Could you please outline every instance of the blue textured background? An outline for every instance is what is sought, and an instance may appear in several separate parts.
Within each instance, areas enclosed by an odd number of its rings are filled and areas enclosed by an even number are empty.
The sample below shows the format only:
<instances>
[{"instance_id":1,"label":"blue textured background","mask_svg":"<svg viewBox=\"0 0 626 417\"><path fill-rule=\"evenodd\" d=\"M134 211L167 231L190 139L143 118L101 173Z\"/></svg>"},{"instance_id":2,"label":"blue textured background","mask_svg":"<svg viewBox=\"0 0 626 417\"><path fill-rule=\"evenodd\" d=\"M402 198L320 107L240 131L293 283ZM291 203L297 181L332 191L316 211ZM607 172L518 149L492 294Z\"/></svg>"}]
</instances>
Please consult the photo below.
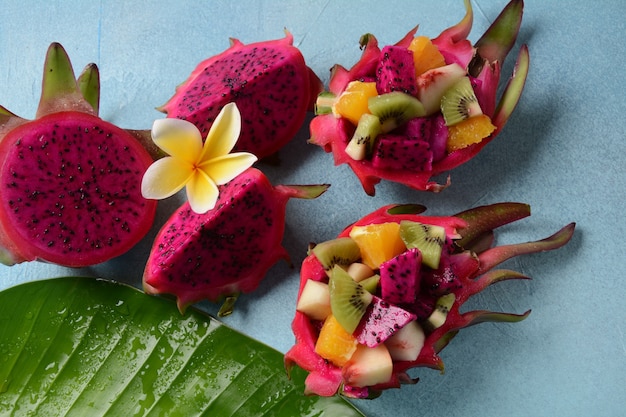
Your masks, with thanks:
<instances>
[{"instance_id":1,"label":"blue textured background","mask_svg":"<svg viewBox=\"0 0 626 417\"><path fill-rule=\"evenodd\" d=\"M442 354L447 369L444 375L428 370L419 372L421 383L388 392L375 401L357 403L371 416L619 416L626 411L626 318L624 272L626 131L624 89L626 5L620 0L558 2L527 0L519 42L529 44L532 65L522 100L502 134L476 158L452 172L452 186L439 195L415 192L394 184L381 184L374 199L365 195L353 174L345 167L333 168L331 156L307 142L308 126L282 151L282 167L260 166L276 184L331 182L331 189L316 201L290 201L284 242L296 266L304 258L308 242L331 239L348 223L386 203L421 202L434 214L450 214L477 205L506 201L528 202L534 215L501 231L499 243L532 240L547 236L573 220L579 224L571 244L558 251L522 257L506 265L534 278L533 282L504 282L477 297L471 307L520 312L532 307L530 318L519 324L483 324L463 331ZM225 50L230 36L246 43L282 37L284 27L292 32L309 65L326 82L330 66L337 62L350 67L359 57L358 38L367 31L376 34L382 45L395 42L417 23L420 33L433 37L462 18L464 11L462 0L400 1L224 1L202 2L180 1L48 1L5 1L0 9L0 103L23 117L33 118L38 101L43 61L48 44L56 40L65 46L77 70L92 61L100 67L102 84L101 117L127 128L149 128L153 120L164 116L153 108L164 103L200 60ZM284 352L294 342L290 328L298 282L298 270L281 263L275 266L256 293L240 297L235 313L224 322ZM122 258L91 268L72 270L38 263L0 268L0 290L26 281L65 275L99 276L140 285L142 271L157 225L145 241ZM471 39L475 41L504 6L505 1L473 1L475 16ZM162 222L180 202L173 199L160 204L158 221ZM214 313L218 306L205 302L200 307ZM513 62L506 62L505 75L510 72Z\"/></svg>"}]
</instances>

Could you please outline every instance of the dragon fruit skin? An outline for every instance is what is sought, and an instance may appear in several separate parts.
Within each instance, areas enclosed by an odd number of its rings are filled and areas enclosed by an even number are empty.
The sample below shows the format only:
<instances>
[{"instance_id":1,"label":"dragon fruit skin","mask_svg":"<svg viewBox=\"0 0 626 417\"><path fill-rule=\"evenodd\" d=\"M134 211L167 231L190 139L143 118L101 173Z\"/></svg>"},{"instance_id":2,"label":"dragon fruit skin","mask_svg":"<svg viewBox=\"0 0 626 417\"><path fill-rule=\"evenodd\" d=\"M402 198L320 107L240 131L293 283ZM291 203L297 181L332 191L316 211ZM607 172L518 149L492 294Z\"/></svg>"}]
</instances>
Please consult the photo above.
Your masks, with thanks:
<instances>
[{"instance_id":1,"label":"dragon fruit skin","mask_svg":"<svg viewBox=\"0 0 626 417\"><path fill-rule=\"evenodd\" d=\"M472 26L473 14L470 2L466 1L466 14L458 24L445 30L437 37L432 40L444 57L447 64L455 62L467 69L476 91L476 95L484 114L489 115L497 130L480 142L441 157L435 157L431 169L420 170L382 169L374 166L367 160L355 160L345 153L345 147L354 132L353 126L332 114L318 114L310 123L310 142L323 148L325 152L332 152L335 165L348 164L355 174L368 195L374 195L376 186L382 179L403 184L417 190L438 192L449 186L450 178L443 185L430 179L435 176L449 171L471 159L500 133L519 101L525 82L529 65L528 47L524 44L520 49L514 71L500 99L496 102L497 89L501 78L501 66L516 40L523 14L523 0L512 0L480 39L473 46L467 38ZM338 97L345 89L350 81L373 78L381 55L381 49L375 36L367 33L359 40L363 51L360 59L349 70L337 63L331 70L328 90ZM413 29L394 45L408 47L417 29ZM446 129L440 123L438 128L433 128L434 135L439 135L436 129ZM442 147L438 145L433 151Z\"/></svg>"},{"instance_id":2,"label":"dragon fruit skin","mask_svg":"<svg viewBox=\"0 0 626 417\"><path fill-rule=\"evenodd\" d=\"M39 260L71 267L89 266L103 262L126 252L143 238L152 225L156 209L156 202L144 199L140 192L141 175L153 160L132 131L124 130L99 118L99 73L95 64L89 64L77 80L67 53L59 43L52 43L46 56L40 102L34 120L24 119L0 107L0 195L0 261L8 265L24 262Z\"/></svg>"},{"instance_id":3,"label":"dragon fruit skin","mask_svg":"<svg viewBox=\"0 0 626 417\"><path fill-rule=\"evenodd\" d=\"M292 186L281 185L273 186L262 172L254 168L250 168L230 182L221 187L216 207L204 214L194 213L186 201L165 223L156 237L144 271L143 282L145 291L150 294L167 293L175 295L181 312L190 304L205 299L216 301L224 297L236 297L240 292L249 293L256 289L270 267L281 259L288 259L288 254L281 244L284 232L286 205L290 198L314 198L320 195L327 189L328 185ZM221 314L229 314L230 310L224 310Z\"/></svg>"},{"instance_id":4,"label":"dragon fruit skin","mask_svg":"<svg viewBox=\"0 0 626 417\"><path fill-rule=\"evenodd\" d=\"M297 365L309 372L306 382L306 392L320 395L333 395L338 393L359 398L371 398L390 388L399 388L402 384L418 382L407 375L407 369L424 367L443 371L444 365L439 353L462 328L488 321L515 322L525 319L529 315L530 310L520 314L503 313L483 310L460 313L461 306L471 297L492 284L509 279L530 279L520 273L506 269L492 269L506 260L519 255L556 249L566 244L574 233L575 223L570 223L552 236L538 241L499 246L485 245L486 241L492 242L493 229L531 215L529 205L517 203L501 203L473 208L453 216L444 217L420 215L424 206L406 205L390 205L382 207L349 226L340 233L339 237L348 236L352 226L408 220L445 227L447 238L454 239L456 251L450 258L462 287L453 289L455 300L444 324L427 334L424 346L415 361L394 362L392 379L386 383L356 391L344 390L340 369L325 361L314 352L314 348L318 330L309 318L297 311L291 326L297 343L285 354L285 365L288 370ZM314 255L309 255L302 263L299 296L307 279L326 280L323 268ZM424 298L423 303L435 303L430 295ZM418 296L416 307L421 301Z\"/></svg>"},{"instance_id":5,"label":"dragon fruit skin","mask_svg":"<svg viewBox=\"0 0 626 417\"><path fill-rule=\"evenodd\" d=\"M275 153L293 138L302 125L308 110L312 110L315 99L322 88L322 83L312 70L306 66L304 58L299 50L293 46L293 35L286 31L286 37L276 40L246 44L232 38L230 47L223 52L199 63L185 82L177 87L175 94L159 109L169 116L187 120L195 124L205 138L213 121L223 106L230 102L236 102L242 116L242 131L235 150L251 152L261 159Z\"/></svg>"}]
</instances>

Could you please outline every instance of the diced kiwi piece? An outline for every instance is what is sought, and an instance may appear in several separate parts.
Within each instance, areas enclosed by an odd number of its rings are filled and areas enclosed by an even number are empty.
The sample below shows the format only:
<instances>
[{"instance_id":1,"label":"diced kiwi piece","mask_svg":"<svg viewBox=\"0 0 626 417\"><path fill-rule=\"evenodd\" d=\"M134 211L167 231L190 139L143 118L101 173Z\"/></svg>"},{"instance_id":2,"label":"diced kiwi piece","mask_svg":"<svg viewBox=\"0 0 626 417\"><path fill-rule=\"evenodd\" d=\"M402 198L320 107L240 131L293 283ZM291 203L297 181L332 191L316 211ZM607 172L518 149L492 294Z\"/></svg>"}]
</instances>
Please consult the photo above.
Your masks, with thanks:
<instances>
[{"instance_id":1,"label":"diced kiwi piece","mask_svg":"<svg viewBox=\"0 0 626 417\"><path fill-rule=\"evenodd\" d=\"M377 290L379 285L380 279L380 275L376 274L359 282L359 283L364 289L370 293L374 294Z\"/></svg>"},{"instance_id":2,"label":"diced kiwi piece","mask_svg":"<svg viewBox=\"0 0 626 417\"><path fill-rule=\"evenodd\" d=\"M355 160L361 160L365 159L370 155L375 139L381 132L381 125L380 120L376 115L365 113L360 117L355 131L345 150L348 155Z\"/></svg>"},{"instance_id":3,"label":"diced kiwi piece","mask_svg":"<svg viewBox=\"0 0 626 417\"><path fill-rule=\"evenodd\" d=\"M347 332L352 334L355 330L366 311L367 307L371 303L373 296L358 283L351 278L346 271L339 266L335 264L330 275L329 285L331 312L336 319Z\"/></svg>"},{"instance_id":4,"label":"diced kiwi piece","mask_svg":"<svg viewBox=\"0 0 626 417\"><path fill-rule=\"evenodd\" d=\"M338 238L323 242L316 245L311 250L323 266L325 270L328 274L336 264L347 267L352 263L358 261L361 256L360 249L354 240L348 237Z\"/></svg>"},{"instance_id":5,"label":"diced kiwi piece","mask_svg":"<svg viewBox=\"0 0 626 417\"><path fill-rule=\"evenodd\" d=\"M458 81L443 94L441 102L441 109L446 125L451 126L471 117L483 114L482 110L472 87L469 77L463 77Z\"/></svg>"},{"instance_id":6,"label":"diced kiwi piece","mask_svg":"<svg viewBox=\"0 0 626 417\"><path fill-rule=\"evenodd\" d=\"M419 249L422 255L422 264L434 269L438 269L443 246L446 238L445 231L443 227L435 225L429 225L414 221L404 220L400 222L399 234L408 249L415 248Z\"/></svg>"},{"instance_id":7,"label":"diced kiwi piece","mask_svg":"<svg viewBox=\"0 0 626 417\"><path fill-rule=\"evenodd\" d=\"M423 116L426 114L424 107L418 99L408 94L397 91L392 92L368 98L368 107L371 113L380 119L382 133L386 133L391 131L398 127L403 125L411 119Z\"/></svg>"},{"instance_id":8,"label":"diced kiwi piece","mask_svg":"<svg viewBox=\"0 0 626 417\"><path fill-rule=\"evenodd\" d=\"M334 93L327 91L322 91L318 96L315 103L315 115L321 115L328 114L332 113L332 107L337 99L336 95Z\"/></svg>"},{"instance_id":9,"label":"diced kiwi piece","mask_svg":"<svg viewBox=\"0 0 626 417\"><path fill-rule=\"evenodd\" d=\"M436 303L433 311L430 316L426 319L425 326L431 331L440 327L444 324L448 314L455 300L455 293L451 293L443 296L438 299Z\"/></svg>"}]
</instances>

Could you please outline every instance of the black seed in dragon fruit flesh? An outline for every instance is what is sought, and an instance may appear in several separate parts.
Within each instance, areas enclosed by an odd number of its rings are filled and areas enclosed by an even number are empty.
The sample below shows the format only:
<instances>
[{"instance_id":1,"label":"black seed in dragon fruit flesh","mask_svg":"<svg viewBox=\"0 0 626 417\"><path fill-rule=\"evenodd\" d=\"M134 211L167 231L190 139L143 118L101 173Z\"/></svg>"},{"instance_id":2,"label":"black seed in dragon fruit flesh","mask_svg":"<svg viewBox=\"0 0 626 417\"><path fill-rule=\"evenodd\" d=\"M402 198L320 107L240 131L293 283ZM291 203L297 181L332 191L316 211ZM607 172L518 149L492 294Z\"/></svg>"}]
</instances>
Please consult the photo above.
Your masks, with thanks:
<instances>
[{"instance_id":1,"label":"black seed in dragon fruit flesh","mask_svg":"<svg viewBox=\"0 0 626 417\"><path fill-rule=\"evenodd\" d=\"M427 319L433 312L438 298L429 294L424 291L422 291L417 297L414 303L409 306L406 306L406 308L416 315L418 321L422 321Z\"/></svg>"}]
</instances>

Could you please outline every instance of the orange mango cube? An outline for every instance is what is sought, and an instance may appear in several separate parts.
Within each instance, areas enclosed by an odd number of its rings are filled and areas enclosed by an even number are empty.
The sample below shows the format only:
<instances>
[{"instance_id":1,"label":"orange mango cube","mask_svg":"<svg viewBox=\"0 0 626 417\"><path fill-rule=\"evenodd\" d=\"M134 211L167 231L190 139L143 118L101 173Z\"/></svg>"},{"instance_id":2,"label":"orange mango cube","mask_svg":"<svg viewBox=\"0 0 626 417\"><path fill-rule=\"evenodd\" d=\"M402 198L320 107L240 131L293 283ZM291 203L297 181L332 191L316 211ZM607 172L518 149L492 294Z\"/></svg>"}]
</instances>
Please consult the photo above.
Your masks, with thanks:
<instances>
[{"instance_id":1,"label":"orange mango cube","mask_svg":"<svg viewBox=\"0 0 626 417\"><path fill-rule=\"evenodd\" d=\"M353 81L348 84L346 89L339 97L333 106L333 110L335 114L348 119L356 126L362 114L369 113L368 104L368 98L378 95L375 82L369 82Z\"/></svg>"},{"instance_id":2,"label":"orange mango cube","mask_svg":"<svg viewBox=\"0 0 626 417\"><path fill-rule=\"evenodd\" d=\"M326 319L323 324L317 341L315 347L315 352L323 358L331 362L336 366L343 367L352 356L356 350L358 342L354 336L346 331L331 313Z\"/></svg>"},{"instance_id":3,"label":"orange mango cube","mask_svg":"<svg viewBox=\"0 0 626 417\"><path fill-rule=\"evenodd\" d=\"M480 142L491 134L496 128L491 122L490 118L485 114L477 116L471 117L456 124L448 127L448 131L447 152L452 152Z\"/></svg>"},{"instance_id":4,"label":"orange mango cube","mask_svg":"<svg viewBox=\"0 0 626 417\"><path fill-rule=\"evenodd\" d=\"M387 223L373 224L361 226L354 226L350 232L350 237L356 242L360 249L363 263L375 270L384 262L389 260L403 252L407 249L405 244L401 238L399 231L400 227L398 223L392 222Z\"/></svg>"},{"instance_id":5,"label":"orange mango cube","mask_svg":"<svg viewBox=\"0 0 626 417\"><path fill-rule=\"evenodd\" d=\"M416 76L420 75L431 69L437 68L446 65L444 58L438 49L427 36L418 36L413 39L408 48L409 50L413 51L413 60L414 60Z\"/></svg>"}]
</instances>

